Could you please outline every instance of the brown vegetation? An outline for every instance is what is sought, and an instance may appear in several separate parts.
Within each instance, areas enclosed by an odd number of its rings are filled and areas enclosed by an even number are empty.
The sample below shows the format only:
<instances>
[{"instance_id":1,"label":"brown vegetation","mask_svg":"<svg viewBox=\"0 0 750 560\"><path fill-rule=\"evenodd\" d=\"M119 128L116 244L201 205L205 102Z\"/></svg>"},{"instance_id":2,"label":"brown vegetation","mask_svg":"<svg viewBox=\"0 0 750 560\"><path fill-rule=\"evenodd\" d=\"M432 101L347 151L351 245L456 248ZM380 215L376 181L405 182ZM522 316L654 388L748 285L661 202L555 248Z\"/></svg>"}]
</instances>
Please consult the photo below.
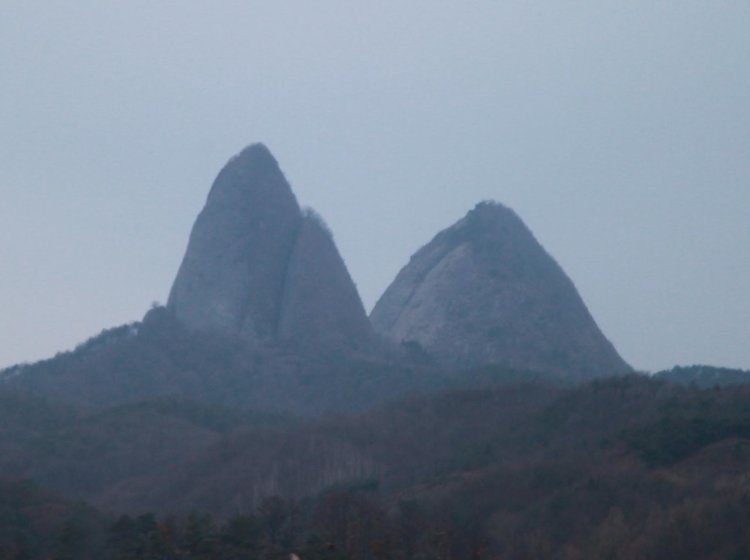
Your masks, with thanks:
<instances>
[{"instance_id":1,"label":"brown vegetation","mask_svg":"<svg viewBox=\"0 0 750 560\"><path fill-rule=\"evenodd\" d=\"M3 392L0 469L4 477L34 478L70 497L88 500L118 515L107 520L98 514L74 515L75 508L45 494L27 494L22 501L10 499L23 485L6 485L1 543L5 551L17 551L41 530L50 537L29 554L84 542L113 558L287 558L292 551L305 558L526 558L531 559L740 558L750 553L745 527L750 520L750 493L745 486L750 469L750 389L740 386L700 390L632 375L571 387L544 381L496 383L486 387L402 400L361 413L305 421L165 398L93 411L55 405L20 393Z\"/></svg>"}]
</instances>

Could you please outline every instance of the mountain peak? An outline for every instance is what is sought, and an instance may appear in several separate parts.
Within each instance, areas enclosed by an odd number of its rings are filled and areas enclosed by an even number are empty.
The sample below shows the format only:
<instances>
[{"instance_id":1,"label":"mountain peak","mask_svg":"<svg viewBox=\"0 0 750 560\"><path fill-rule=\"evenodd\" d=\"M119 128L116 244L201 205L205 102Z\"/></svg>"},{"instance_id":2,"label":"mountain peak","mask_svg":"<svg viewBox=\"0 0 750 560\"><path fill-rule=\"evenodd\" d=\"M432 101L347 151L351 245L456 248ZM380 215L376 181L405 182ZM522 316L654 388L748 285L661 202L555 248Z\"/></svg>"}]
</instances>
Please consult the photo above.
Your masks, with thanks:
<instances>
[{"instance_id":1,"label":"mountain peak","mask_svg":"<svg viewBox=\"0 0 750 560\"><path fill-rule=\"evenodd\" d=\"M376 330L388 337L403 342L415 342L441 362L461 367L470 367L488 364L501 364L519 369L557 372L586 377L630 370L597 327L572 283L559 266L546 252L514 211L501 204L489 201L480 203L463 218L434 237L432 241L415 253L377 303L371 314L371 321Z\"/></svg>"},{"instance_id":2,"label":"mountain peak","mask_svg":"<svg viewBox=\"0 0 750 560\"><path fill-rule=\"evenodd\" d=\"M467 217L489 216L492 215L499 216L506 213L511 213L515 215L515 213L508 207L499 202L492 199L488 199L478 202L473 209L468 212Z\"/></svg>"},{"instance_id":3,"label":"mountain peak","mask_svg":"<svg viewBox=\"0 0 750 560\"><path fill-rule=\"evenodd\" d=\"M462 218L445 231L457 234L467 234L476 236L501 235L511 228L528 231L522 221L512 209L494 200L486 200L479 203Z\"/></svg>"},{"instance_id":4,"label":"mountain peak","mask_svg":"<svg viewBox=\"0 0 750 560\"><path fill-rule=\"evenodd\" d=\"M252 143L230 159L229 164L239 164L247 166L255 166L268 169L278 169L278 163L266 145L262 143Z\"/></svg>"},{"instance_id":5,"label":"mountain peak","mask_svg":"<svg viewBox=\"0 0 750 560\"><path fill-rule=\"evenodd\" d=\"M299 337L315 338L318 333L291 325L288 316L304 317L306 325L315 325L320 320L337 330L337 321L327 321L311 315L326 312L325 306L307 301L307 297L330 303L331 313L342 312L364 332L369 326L355 288L332 240L311 233L308 217L301 209L276 160L264 144L251 144L227 162L212 185L206 204L195 222L184 258L170 293L167 306L181 323L193 330L220 332L256 342L274 342L293 334ZM352 338L348 333L339 333L341 337L331 336L332 340ZM303 297L289 287L293 275L292 285L305 293Z\"/></svg>"},{"instance_id":6,"label":"mountain peak","mask_svg":"<svg viewBox=\"0 0 750 560\"><path fill-rule=\"evenodd\" d=\"M259 187L259 183L275 178L274 183L282 190L292 192L285 179L276 160L268 148L263 143L254 143L246 147L227 162L217 177L209 193L209 197L225 195L225 191L232 191L237 195L244 193L248 194Z\"/></svg>"}]
</instances>

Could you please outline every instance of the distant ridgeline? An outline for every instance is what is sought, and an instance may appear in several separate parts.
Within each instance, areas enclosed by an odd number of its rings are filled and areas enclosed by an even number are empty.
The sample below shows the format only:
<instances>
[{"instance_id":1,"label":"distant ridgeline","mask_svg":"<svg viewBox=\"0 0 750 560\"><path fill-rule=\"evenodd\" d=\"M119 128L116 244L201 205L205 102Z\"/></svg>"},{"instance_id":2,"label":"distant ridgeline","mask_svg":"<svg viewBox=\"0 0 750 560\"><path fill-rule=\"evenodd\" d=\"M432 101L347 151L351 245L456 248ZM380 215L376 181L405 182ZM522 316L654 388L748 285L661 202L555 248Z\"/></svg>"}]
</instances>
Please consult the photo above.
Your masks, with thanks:
<instances>
[{"instance_id":1,"label":"distant ridgeline","mask_svg":"<svg viewBox=\"0 0 750 560\"><path fill-rule=\"evenodd\" d=\"M369 318L328 228L314 211L301 209L276 160L265 146L254 143L232 158L219 173L191 232L187 249L164 308L153 308L140 323L106 331L74 351L42 362L6 370L4 380L35 392L82 404L104 404L173 393L207 401L307 412L357 408L405 393L480 383L481 376L455 372L483 367L578 380L632 371L597 326L572 283L513 211L495 202L483 202L416 252L378 301Z\"/></svg>"},{"instance_id":2,"label":"distant ridgeline","mask_svg":"<svg viewBox=\"0 0 750 560\"><path fill-rule=\"evenodd\" d=\"M659 372L654 375L655 378L675 383L687 385L693 385L700 388L708 388L720 386L745 385L750 383L750 371L737 369L699 365L677 367Z\"/></svg>"}]
</instances>

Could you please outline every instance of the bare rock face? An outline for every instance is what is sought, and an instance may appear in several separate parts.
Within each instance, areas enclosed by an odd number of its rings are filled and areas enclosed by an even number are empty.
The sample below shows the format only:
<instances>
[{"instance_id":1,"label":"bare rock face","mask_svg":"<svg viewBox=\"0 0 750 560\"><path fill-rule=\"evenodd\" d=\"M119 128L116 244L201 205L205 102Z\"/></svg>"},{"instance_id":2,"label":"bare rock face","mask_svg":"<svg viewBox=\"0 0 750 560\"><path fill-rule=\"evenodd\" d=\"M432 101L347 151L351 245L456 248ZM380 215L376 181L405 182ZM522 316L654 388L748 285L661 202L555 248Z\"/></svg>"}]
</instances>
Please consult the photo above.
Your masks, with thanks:
<instances>
[{"instance_id":1,"label":"bare rock face","mask_svg":"<svg viewBox=\"0 0 750 560\"><path fill-rule=\"evenodd\" d=\"M211 189L205 206L195 222L184 258L170 293L167 306L180 323L192 330L215 332L239 337L258 343L276 342L282 339L309 342L320 339L323 333L327 338L351 341L370 333L370 327L360 299L331 237L316 220L304 216L290 187L273 156L263 144L253 144L230 160L218 175ZM323 325L327 328L326 334L316 330Z\"/></svg>"},{"instance_id":2,"label":"bare rock face","mask_svg":"<svg viewBox=\"0 0 750 560\"><path fill-rule=\"evenodd\" d=\"M569 278L541 246L513 211L497 203L484 202L478 205L461 220L439 234L412 257L377 303L370 316L371 322L377 331L397 341L416 343L442 363L463 367L491 364L502 364L513 368L553 372L576 377L586 377L631 371L598 328Z\"/></svg>"},{"instance_id":3,"label":"bare rock face","mask_svg":"<svg viewBox=\"0 0 750 560\"><path fill-rule=\"evenodd\" d=\"M371 338L372 330L354 284L334 243L332 235L320 218L311 211L307 211L302 221L288 267L277 335L283 340L301 341L314 340L316 344L325 339L328 347L342 346L346 347ZM315 333L316 337L310 337L308 333Z\"/></svg>"}]
</instances>

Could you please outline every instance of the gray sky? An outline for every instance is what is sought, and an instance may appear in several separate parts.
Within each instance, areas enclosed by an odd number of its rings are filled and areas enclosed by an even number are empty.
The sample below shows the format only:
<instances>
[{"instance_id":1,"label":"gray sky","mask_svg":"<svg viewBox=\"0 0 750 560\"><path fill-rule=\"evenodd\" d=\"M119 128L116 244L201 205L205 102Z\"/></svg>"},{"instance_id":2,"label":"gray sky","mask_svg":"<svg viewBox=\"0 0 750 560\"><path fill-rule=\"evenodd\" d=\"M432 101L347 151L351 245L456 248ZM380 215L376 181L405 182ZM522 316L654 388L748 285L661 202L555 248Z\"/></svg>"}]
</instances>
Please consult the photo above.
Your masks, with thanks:
<instances>
[{"instance_id":1,"label":"gray sky","mask_svg":"<svg viewBox=\"0 0 750 560\"><path fill-rule=\"evenodd\" d=\"M481 200L491 198L513 207L574 281L601 328L631 365L648 371L691 362L750 368L750 1L732 1L379 1L95 1L55 2L4 0L0 8L0 223L0 366L52 356L111 326L139 319L153 301L164 302L185 248L190 228L221 165L249 142L262 141L273 151L302 204L314 207L328 222L368 309L415 250Z\"/></svg>"}]
</instances>

